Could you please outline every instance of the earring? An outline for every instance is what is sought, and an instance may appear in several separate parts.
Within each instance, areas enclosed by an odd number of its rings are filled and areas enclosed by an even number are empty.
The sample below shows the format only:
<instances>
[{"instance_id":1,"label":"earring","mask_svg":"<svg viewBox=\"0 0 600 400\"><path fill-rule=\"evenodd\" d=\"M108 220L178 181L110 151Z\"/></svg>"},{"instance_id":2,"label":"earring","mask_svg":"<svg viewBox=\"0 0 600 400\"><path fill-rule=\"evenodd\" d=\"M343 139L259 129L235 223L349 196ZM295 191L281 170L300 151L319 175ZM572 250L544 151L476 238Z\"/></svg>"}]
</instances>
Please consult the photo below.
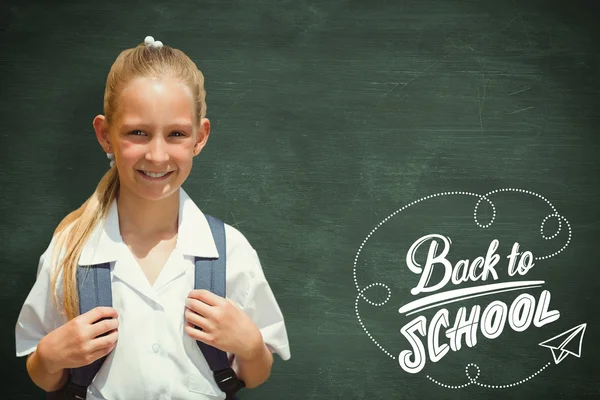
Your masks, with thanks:
<instances>
[{"instance_id":1,"label":"earring","mask_svg":"<svg viewBox=\"0 0 600 400\"><path fill-rule=\"evenodd\" d=\"M115 164L115 158L114 153L106 153L108 159L111 160L110 163L110 167L112 168Z\"/></svg>"}]
</instances>

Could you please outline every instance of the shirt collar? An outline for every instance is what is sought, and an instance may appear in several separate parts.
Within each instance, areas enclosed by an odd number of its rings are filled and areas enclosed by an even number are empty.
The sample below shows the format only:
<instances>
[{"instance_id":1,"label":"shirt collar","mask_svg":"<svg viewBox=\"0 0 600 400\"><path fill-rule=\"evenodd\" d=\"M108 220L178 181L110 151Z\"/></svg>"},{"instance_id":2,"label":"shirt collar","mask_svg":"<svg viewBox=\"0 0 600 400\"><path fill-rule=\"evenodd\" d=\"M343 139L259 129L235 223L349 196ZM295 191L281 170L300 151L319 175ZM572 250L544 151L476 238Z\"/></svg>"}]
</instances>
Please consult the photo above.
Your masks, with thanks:
<instances>
[{"instance_id":1,"label":"shirt collar","mask_svg":"<svg viewBox=\"0 0 600 400\"><path fill-rule=\"evenodd\" d=\"M179 192L180 197L178 235L176 247L182 254L199 257L218 257L217 249L206 217L184 190L180 187ZM95 227L83 248L79 260L79 265L97 265L118 260L127 248L123 241L120 233L117 203L116 198L111 204L104 220Z\"/></svg>"},{"instance_id":2,"label":"shirt collar","mask_svg":"<svg viewBox=\"0 0 600 400\"><path fill-rule=\"evenodd\" d=\"M118 213L116 200L112 201L105 219L98 224L91 233L82 250L79 260L79 265L95 265L109 262L116 261L123 250L123 242L120 233L118 218Z\"/></svg>"},{"instance_id":3,"label":"shirt collar","mask_svg":"<svg viewBox=\"0 0 600 400\"><path fill-rule=\"evenodd\" d=\"M187 255L200 257L215 258L219 256L212 234L209 224L204 214L182 188L180 188L180 199L179 220L178 237L176 246L183 254Z\"/></svg>"}]
</instances>

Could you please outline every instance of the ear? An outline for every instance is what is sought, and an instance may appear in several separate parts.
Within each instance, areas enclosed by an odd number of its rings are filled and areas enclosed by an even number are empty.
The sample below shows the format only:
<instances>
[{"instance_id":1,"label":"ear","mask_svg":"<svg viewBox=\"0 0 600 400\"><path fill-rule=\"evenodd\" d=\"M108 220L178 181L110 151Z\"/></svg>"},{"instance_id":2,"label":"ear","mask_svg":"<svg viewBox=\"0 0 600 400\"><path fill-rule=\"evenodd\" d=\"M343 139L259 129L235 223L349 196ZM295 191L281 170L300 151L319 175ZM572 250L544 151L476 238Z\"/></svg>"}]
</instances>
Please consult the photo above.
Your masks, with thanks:
<instances>
[{"instance_id":1,"label":"ear","mask_svg":"<svg viewBox=\"0 0 600 400\"><path fill-rule=\"evenodd\" d=\"M93 121L93 125L97 139L102 148L104 152L109 153L113 153L114 149L110 140L108 124L104 115L97 115Z\"/></svg>"},{"instance_id":2,"label":"ear","mask_svg":"<svg viewBox=\"0 0 600 400\"><path fill-rule=\"evenodd\" d=\"M202 118L200 126L196 132L196 141L194 145L193 151L193 155L196 156L199 154L206 144L210 133L210 121L206 118Z\"/></svg>"}]
</instances>

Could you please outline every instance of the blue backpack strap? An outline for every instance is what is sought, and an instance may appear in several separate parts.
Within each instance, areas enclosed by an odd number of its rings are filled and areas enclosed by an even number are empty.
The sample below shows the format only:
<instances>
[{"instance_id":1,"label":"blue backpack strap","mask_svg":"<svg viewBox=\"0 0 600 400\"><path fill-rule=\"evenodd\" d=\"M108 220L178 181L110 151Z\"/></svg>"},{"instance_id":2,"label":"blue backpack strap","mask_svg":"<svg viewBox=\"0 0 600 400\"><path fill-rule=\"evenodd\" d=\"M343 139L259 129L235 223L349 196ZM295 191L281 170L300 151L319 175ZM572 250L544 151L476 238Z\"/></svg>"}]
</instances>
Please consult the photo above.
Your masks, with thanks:
<instances>
[{"instance_id":1,"label":"blue backpack strap","mask_svg":"<svg viewBox=\"0 0 600 400\"><path fill-rule=\"evenodd\" d=\"M79 303L80 315L85 313L97 307L112 307L112 290L110 270L110 264L107 263L89 267L79 267L77 270L77 280L79 296ZM77 385L87 388L92 382L97 373L100 369L107 356L105 356L89 365L77 368L71 370L71 381Z\"/></svg>"},{"instance_id":2,"label":"blue backpack strap","mask_svg":"<svg viewBox=\"0 0 600 400\"><path fill-rule=\"evenodd\" d=\"M217 249L219 256L217 259L196 257L195 268L195 289L206 289L219 296L225 298L226 296L226 239L224 223L220 220L209 215L205 215L209 224ZM226 352L199 341L197 343L213 373L215 380L222 391L226 393L228 399L233 399L236 392L245 386L244 382L238 378L235 372L231 367Z\"/></svg>"},{"instance_id":3,"label":"blue backpack strap","mask_svg":"<svg viewBox=\"0 0 600 400\"><path fill-rule=\"evenodd\" d=\"M112 292L110 270L110 263L88 266L79 266L76 271L79 300L79 307L80 315L100 306L112 307ZM88 365L77 368L71 369L69 380L63 388L55 392L48 393L46 398L49 400L82 400L86 398L87 389L100 369L107 356L105 356Z\"/></svg>"}]
</instances>

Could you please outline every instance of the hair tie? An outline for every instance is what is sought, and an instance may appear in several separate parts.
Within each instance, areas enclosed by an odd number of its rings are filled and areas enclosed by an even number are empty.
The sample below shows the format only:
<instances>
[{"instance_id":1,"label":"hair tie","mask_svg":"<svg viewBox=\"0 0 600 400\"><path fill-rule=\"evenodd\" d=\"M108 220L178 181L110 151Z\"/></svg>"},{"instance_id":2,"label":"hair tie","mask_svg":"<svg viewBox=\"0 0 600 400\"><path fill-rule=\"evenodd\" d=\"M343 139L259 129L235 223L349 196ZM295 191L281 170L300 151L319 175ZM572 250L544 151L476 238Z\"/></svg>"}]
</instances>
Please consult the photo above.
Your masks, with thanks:
<instances>
[{"instance_id":1,"label":"hair tie","mask_svg":"<svg viewBox=\"0 0 600 400\"><path fill-rule=\"evenodd\" d=\"M163 43L160 41L155 41L153 37L151 36L147 36L144 41L147 47L159 49L163 47Z\"/></svg>"},{"instance_id":2,"label":"hair tie","mask_svg":"<svg viewBox=\"0 0 600 400\"><path fill-rule=\"evenodd\" d=\"M107 154L107 158L112 161L110 161L110 167L112 168L115 164L115 158L114 153L105 153Z\"/></svg>"}]
</instances>

